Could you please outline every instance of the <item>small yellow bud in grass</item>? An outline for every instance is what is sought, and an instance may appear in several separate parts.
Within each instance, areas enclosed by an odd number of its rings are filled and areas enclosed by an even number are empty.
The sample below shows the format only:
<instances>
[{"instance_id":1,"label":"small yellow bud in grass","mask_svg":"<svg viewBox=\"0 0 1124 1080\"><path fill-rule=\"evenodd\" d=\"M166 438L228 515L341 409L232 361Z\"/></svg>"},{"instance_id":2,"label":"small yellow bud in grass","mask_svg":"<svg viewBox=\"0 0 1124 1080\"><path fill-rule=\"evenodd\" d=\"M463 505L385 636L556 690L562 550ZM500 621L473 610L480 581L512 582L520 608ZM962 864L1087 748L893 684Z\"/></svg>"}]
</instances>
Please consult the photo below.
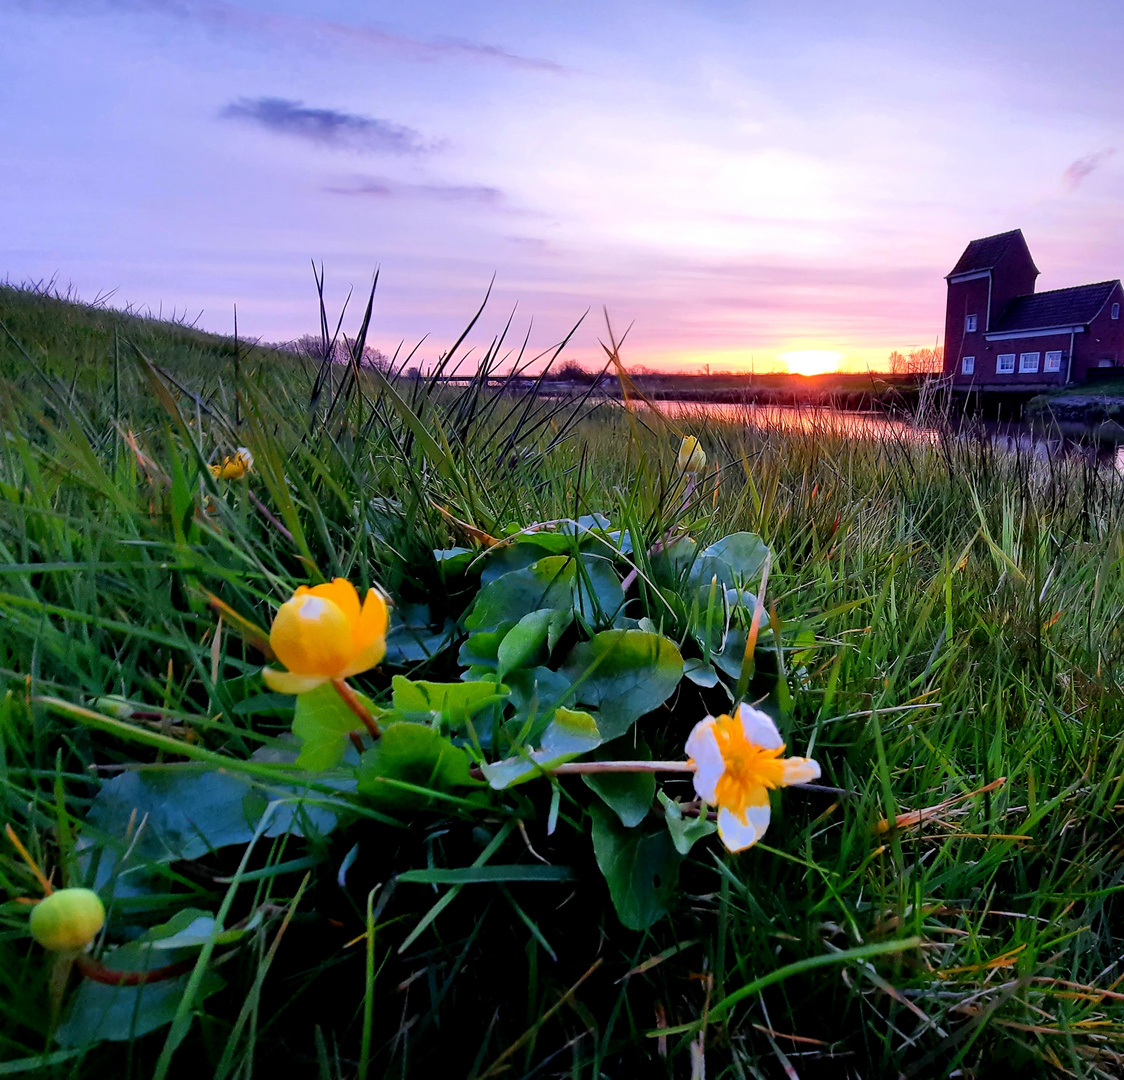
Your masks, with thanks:
<instances>
[{"instance_id":1,"label":"small yellow bud in grass","mask_svg":"<svg viewBox=\"0 0 1124 1080\"><path fill-rule=\"evenodd\" d=\"M89 945L103 926L105 919L105 909L98 894L86 888L64 888L53 892L35 905L30 918L30 930L35 940L47 950L77 952Z\"/></svg>"},{"instance_id":2,"label":"small yellow bud in grass","mask_svg":"<svg viewBox=\"0 0 1124 1080\"><path fill-rule=\"evenodd\" d=\"M700 472L706 467L707 457L697 438L693 436L686 436L682 440L677 459L677 464L680 471L687 472Z\"/></svg>"},{"instance_id":3,"label":"small yellow bud in grass","mask_svg":"<svg viewBox=\"0 0 1124 1080\"><path fill-rule=\"evenodd\" d=\"M239 447L233 456L224 457L222 463L209 466L212 476L217 479L230 480L240 479L253 467L253 456L247 447Z\"/></svg>"},{"instance_id":4,"label":"small yellow bud in grass","mask_svg":"<svg viewBox=\"0 0 1124 1080\"><path fill-rule=\"evenodd\" d=\"M270 634L270 646L288 671L264 668L263 676L267 685L280 694L299 694L311 691L329 680L344 679L368 670L378 664L385 654L389 611L385 598L375 589L369 589L362 605L354 585L345 579L336 577L332 582L309 588L301 586L277 612Z\"/></svg>"}]
</instances>

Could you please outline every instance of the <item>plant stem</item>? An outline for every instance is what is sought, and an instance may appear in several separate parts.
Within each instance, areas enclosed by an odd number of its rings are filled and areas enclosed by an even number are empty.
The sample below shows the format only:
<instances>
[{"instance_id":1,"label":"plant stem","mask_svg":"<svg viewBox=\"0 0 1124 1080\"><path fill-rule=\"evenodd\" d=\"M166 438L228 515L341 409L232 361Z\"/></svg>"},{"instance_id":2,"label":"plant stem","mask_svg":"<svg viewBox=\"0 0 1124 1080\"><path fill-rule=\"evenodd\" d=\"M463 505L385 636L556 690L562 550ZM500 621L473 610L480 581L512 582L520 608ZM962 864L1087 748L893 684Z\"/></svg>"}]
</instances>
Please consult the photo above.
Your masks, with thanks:
<instances>
[{"instance_id":1,"label":"plant stem","mask_svg":"<svg viewBox=\"0 0 1124 1080\"><path fill-rule=\"evenodd\" d=\"M573 762L562 764L552 769L544 770L550 775L613 773L674 772L685 773L694 773L698 766L692 761L682 761L678 762L638 760L636 761L603 761Z\"/></svg>"},{"instance_id":2,"label":"plant stem","mask_svg":"<svg viewBox=\"0 0 1124 1080\"><path fill-rule=\"evenodd\" d=\"M78 956L75 961L75 965L83 976L93 981L112 986L136 986L166 980L183 974L191 970L195 963L194 959L179 962L146 971L121 971L110 969L97 961L85 956Z\"/></svg>"},{"instance_id":3,"label":"plant stem","mask_svg":"<svg viewBox=\"0 0 1124 1080\"><path fill-rule=\"evenodd\" d=\"M377 740L381 737L381 731L375 719L359 699L355 692L343 678L331 680L333 685L344 702L348 707L361 721L372 737Z\"/></svg>"}]
</instances>

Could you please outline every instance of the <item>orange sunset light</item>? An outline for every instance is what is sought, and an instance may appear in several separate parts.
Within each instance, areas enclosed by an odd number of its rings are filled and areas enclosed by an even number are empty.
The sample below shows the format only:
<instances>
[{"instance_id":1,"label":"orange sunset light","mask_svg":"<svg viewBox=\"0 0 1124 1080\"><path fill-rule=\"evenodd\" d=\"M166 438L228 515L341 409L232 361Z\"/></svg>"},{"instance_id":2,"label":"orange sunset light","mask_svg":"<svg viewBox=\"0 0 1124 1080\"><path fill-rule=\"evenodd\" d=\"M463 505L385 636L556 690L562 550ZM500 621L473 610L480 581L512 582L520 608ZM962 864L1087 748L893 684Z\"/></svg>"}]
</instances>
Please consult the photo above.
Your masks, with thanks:
<instances>
[{"instance_id":1,"label":"orange sunset light","mask_svg":"<svg viewBox=\"0 0 1124 1080\"><path fill-rule=\"evenodd\" d=\"M839 370L840 362L843 358L843 354L835 351L825 350L798 350L780 354L780 358L786 365L790 373L809 376L822 374Z\"/></svg>"}]
</instances>

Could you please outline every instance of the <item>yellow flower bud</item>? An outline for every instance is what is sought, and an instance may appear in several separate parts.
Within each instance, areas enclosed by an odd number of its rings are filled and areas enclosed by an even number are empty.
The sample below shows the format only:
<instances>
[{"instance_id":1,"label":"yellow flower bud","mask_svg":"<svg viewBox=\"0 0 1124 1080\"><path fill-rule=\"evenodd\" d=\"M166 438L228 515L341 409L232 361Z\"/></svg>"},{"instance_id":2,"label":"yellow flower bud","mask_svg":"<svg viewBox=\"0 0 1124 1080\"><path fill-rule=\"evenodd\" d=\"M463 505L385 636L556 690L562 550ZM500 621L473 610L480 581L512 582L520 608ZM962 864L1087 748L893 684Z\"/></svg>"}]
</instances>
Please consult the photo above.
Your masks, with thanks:
<instances>
[{"instance_id":1,"label":"yellow flower bud","mask_svg":"<svg viewBox=\"0 0 1124 1080\"><path fill-rule=\"evenodd\" d=\"M208 467L216 479L233 480L241 479L253 466L253 456L247 447L239 447L233 456L224 457L221 465L212 465Z\"/></svg>"},{"instance_id":2,"label":"yellow flower bud","mask_svg":"<svg viewBox=\"0 0 1124 1080\"><path fill-rule=\"evenodd\" d=\"M356 588L347 579L337 578L331 582L310 588L301 586L277 612L270 634L270 644L275 654L288 670L264 669L263 676L268 686L276 692L288 694L306 693L329 680L350 677L374 667L385 655L389 612L386 599L374 589L370 589L361 606Z\"/></svg>"},{"instance_id":3,"label":"yellow flower bud","mask_svg":"<svg viewBox=\"0 0 1124 1080\"><path fill-rule=\"evenodd\" d=\"M36 904L30 917L30 930L35 940L46 949L54 951L78 951L88 946L103 926L105 919L105 909L98 894L86 888L66 888L55 891Z\"/></svg>"},{"instance_id":4,"label":"yellow flower bud","mask_svg":"<svg viewBox=\"0 0 1124 1080\"><path fill-rule=\"evenodd\" d=\"M687 436L683 438L678 454L677 461L679 470L685 472L699 472L706 467L707 457L697 438L693 436Z\"/></svg>"}]
</instances>

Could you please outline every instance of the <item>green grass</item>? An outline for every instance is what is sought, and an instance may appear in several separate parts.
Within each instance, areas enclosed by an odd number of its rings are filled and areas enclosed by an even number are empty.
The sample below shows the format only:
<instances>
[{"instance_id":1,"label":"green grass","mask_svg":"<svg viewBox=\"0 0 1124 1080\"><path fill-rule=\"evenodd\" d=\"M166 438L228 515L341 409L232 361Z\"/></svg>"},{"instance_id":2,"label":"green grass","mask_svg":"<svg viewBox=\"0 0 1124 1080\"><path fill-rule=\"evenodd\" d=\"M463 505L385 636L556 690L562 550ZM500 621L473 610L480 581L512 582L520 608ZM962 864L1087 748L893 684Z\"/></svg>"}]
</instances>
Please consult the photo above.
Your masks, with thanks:
<instances>
[{"instance_id":1,"label":"green grass","mask_svg":"<svg viewBox=\"0 0 1124 1080\"><path fill-rule=\"evenodd\" d=\"M653 543L675 523L707 541L741 528L759 533L776 552L768 598L778 625L812 631L767 685L796 753L810 752L839 793L784 791L764 843L737 857L704 839L683 865L672 914L641 934L621 928L589 850L586 787L563 781L560 829L548 837L549 783L521 787L518 815L483 817L425 808L387 821L314 777L296 781L347 818L331 836L260 838L155 869L157 887L111 913L110 927L147 925L186 905L248 921L248 936L211 954L224 985L209 993L201 964L173 1027L71 1053L52 1044L51 963L27 935L27 908L12 899L0 908L0 1056L0 1076L26 1068L48 1076L455 1076L689 1076L692 1053L705 1055L707 1077L1119 1075L1124 1068L1124 969L1123 700L1124 482L1080 457L1041 462L968 441L847 441L822 430L781 434L685 420L722 472L685 511L668 481L680 433L609 409L396 382L409 414L369 377L335 370L321 387L313 365L211 335L0 288L0 373L4 380L0 494L0 789L4 817L42 863L75 884L86 870L76 839L101 784L139 762L168 777L220 760L231 775L272 776L251 753L281 745L288 718L239 707L260 691L260 656L228 630L218 637L206 591L262 627L295 585L338 574L385 586L400 607L427 602L434 625L459 621L474 592L435 563L431 550L467 542L437 507L489 533L599 510ZM679 758L689 728L723 699L686 687L640 726L655 754ZM424 884L396 873L472 865L540 865L529 849L577 879ZM242 444L254 449L256 469L245 482L215 485L201 466ZM152 710L121 723L43 703L50 696L85 707L111 693ZM35 881L11 848L1 848L0 883L11 897L36 895ZM877 823L927 806L940 809L887 833ZM357 680L376 700L385 697L390 673L374 672ZM415 674L456 678L446 652ZM421 916L440 900L442 912L401 952Z\"/></svg>"}]
</instances>

